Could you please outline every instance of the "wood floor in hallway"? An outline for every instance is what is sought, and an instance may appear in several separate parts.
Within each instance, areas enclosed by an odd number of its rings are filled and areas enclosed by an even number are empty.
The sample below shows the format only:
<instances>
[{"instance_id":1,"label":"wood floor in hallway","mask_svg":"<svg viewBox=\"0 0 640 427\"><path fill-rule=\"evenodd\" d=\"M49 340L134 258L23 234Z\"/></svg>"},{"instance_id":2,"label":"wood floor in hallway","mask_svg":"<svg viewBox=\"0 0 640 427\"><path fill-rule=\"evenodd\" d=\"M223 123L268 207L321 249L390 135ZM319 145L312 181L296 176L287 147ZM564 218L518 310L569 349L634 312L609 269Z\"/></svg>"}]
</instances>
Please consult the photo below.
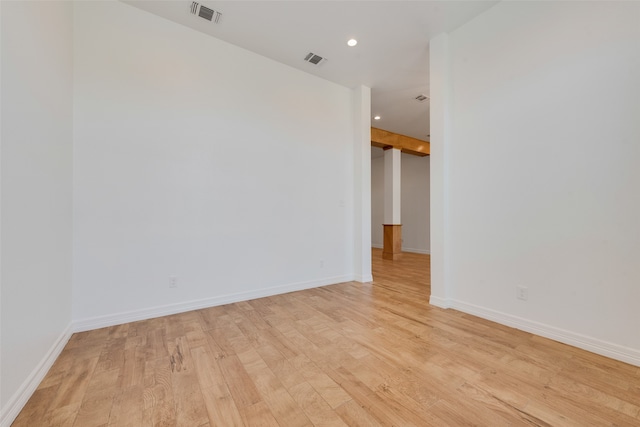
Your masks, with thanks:
<instances>
[{"instance_id":1,"label":"wood floor in hallway","mask_svg":"<svg viewBox=\"0 0 640 427\"><path fill-rule=\"evenodd\" d=\"M636 426L640 425L640 368L631 366L452 310L443 310L429 305L429 256L406 254L398 261L383 261L379 250L373 250L374 284L345 283L201 310L75 334L13 425L17 426L194 426L399 426Z\"/></svg>"}]
</instances>

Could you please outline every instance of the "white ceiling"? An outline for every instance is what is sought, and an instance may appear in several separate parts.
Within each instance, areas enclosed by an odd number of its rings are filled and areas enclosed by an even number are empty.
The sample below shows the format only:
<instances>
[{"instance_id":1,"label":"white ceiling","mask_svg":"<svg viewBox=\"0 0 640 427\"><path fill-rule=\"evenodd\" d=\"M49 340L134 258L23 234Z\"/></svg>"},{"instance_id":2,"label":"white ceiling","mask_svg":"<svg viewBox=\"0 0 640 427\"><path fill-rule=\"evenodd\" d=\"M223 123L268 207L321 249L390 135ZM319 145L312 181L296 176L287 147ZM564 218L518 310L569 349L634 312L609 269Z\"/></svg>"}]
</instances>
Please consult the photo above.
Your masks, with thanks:
<instances>
[{"instance_id":1,"label":"white ceiling","mask_svg":"<svg viewBox=\"0 0 640 427\"><path fill-rule=\"evenodd\" d=\"M494 5L497 1L270 1L214 1L204 0L200 3L223 14L217 25L190 13L191 1L130 0L124 2L277 61L351 88L362 84L372 88L372 115L380 115L382 119L371 123L375 127L421 139L429 139L429 100L421 103L413 99L420 94L429 95L428 40L439 33L453 30ZM316 67L302 60L310 51L329 60ZM348 47L346 43L349 38L355 38L359 41L356 47Z\"/></svg>"}]
</instances>

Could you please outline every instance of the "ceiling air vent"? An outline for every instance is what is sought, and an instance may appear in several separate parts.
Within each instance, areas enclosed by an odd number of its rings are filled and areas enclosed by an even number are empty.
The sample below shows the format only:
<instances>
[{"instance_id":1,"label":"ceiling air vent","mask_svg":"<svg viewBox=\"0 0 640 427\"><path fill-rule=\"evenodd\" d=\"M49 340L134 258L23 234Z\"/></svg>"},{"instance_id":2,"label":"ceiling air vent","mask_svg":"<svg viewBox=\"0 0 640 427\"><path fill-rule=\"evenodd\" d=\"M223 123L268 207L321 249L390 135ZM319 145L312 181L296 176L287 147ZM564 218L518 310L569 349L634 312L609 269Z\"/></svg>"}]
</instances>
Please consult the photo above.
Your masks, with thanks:
<instances>
[{"instance_id":1,"label":"ceiling air vent","mask_svg":"<svg viewBox=\"0 0 640 427\"><path fill-rule=\"evenodd\" d=\"M194 1L191 5L191 14L195 15L207 20L215 23L219 23L219 21L222 15L221 12L216 11L203 5L199 3Z\"/></svg>"},{"instance_id":2,"label":"ceiling air vent","mask_svg":"<svg viewBox=\"0 0 640 427\"><path fill-rule=\"evenodd\" d=\"M421 94L417 96L416 95L415 100L416 100L420 102L423 102L429 99L429 97L423 94Z\"/></svg>"},{"instance_id":3,"label":"ceiling air vent","mask_svg":"<svg viewBox=\"0 0 640 427\"><path fill-rule=\"evenodd\" d=\"M327 61L327 59L315 54L310 52L304 59L305 61L315 65L319 65Z\"/></svg>"}]
</instances>

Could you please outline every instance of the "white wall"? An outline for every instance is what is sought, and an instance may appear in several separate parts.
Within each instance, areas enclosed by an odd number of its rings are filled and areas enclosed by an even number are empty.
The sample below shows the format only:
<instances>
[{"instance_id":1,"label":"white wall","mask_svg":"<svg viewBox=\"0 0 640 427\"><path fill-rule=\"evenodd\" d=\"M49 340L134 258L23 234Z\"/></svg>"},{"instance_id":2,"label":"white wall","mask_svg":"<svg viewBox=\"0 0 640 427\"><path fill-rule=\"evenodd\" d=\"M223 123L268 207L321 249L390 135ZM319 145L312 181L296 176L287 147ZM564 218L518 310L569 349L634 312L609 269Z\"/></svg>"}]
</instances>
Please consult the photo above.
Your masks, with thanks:
<instances>
[{"instance_id":1,"label":"white wall","mask_svg":"<svg viewBox=\"0 0 640 427\"><path fill-rule=\"evenodd\" d=\"M162 313L353 279L353 190L354 92L118 2L78 2L75 6L74 245L73 316L82 329ZM178 276L178 288L169 288L169 275Z\"/></svg>"},{"instance_id":2,"label":"white wall","mask_svg":"<svg viewBox=\"0 0 640 427\"><path fill-rule=\"evenodd\" d=\"M372 218L371 225L372 247L383 248L384 202L384 158L382 148L372 147L371 150L375 153L371 160L371 206L372 204L371 214Z\"/></svg>"},{"instance_id":3,"label":"white wall","mask_svg":"<svg viewBox=\"0 0 640 427\"><path fill-rule=\"evenodd\" d=\"M371 162L371 88L362 85L354 88L354 113L353 117L354 129L353 157L354 171L354 180L353 185L349 191L349 199L353 198L353 243L352 252L348 252L349 257L353 257L354 263L354 280L362 282L369 282L373 280L372 274L371 243Z\"/></svg>"},{"instance_id":4,"label":"white wall","mask_svg":"<svg viewBox=\"0 0 640 427\"><path fill-rule=\"evenodd\" d=\"M430 253L430 223L429 186L430 178L429 172L430 156L420 157L402 153L401 168L401 202L402 232L402 250L409 252Z\"/></svg>"},{"instance_id":5,"label":"white wall","mask_svg":"<svg viewBox=\"0 0 640 427\"><path fill-rule=\"evenodd\" d=\"M407 252L430 253L430 236L429 187L429 156L422 157L401 153L401 212L402 234L402 250ZM373 247L383 247L384 199L384 157L375 157L371 159L372 215L372 222L371 231ZM371 148L377 150L382 150L378 148Z\"/></svg>"},{"instance_id":6,"label":"white wall","mask_svg":"<svg viewBox=\"0 0 640 427\"><path fill-rule=\"evenodd\" d=\"M72 121L72 5L68 2L6 2L2 1L1 84L2 127L1 132L1 265L1 309L0 424L8 425L40 380L68 338L71 319Z\"/></svg>"},{"instance_id":7,"label":"white wall","mask_svg":"<svg viewBox=\"0 0 640 427\"><path fill-rule=\"evenodd\" d=\"M452 118L451 109L452 88L449 55L449 35L443 33L430 40L429 46L430 58L429 62L430 96L430 241L431 254L430 259L430 284L431 290L430 303L447 309L450 305L451 280L450 251L450 216L449 163L452 132L451 125Z\"/></svg>"},{"instance_id":8,"label":"white wall","mask_svg":"<svg viewBox=\"0 0 640 427\"><path fill-rule=\"evenodd\" d=\"M449 213L450 279L443 288L433 287L445 304L640 365L640 312L637 304L640 299L640 200L638 196L640 141L640 4L617 2L503 2L450 34L448 59L442 48L432 60L440 64L449 61L451 69L451 132L446 155L438 160L444 164ZM516 300L516 285L528 287L528 301ZM445 227L441 221L431 227Z\"/></svg>"}]
</instances>

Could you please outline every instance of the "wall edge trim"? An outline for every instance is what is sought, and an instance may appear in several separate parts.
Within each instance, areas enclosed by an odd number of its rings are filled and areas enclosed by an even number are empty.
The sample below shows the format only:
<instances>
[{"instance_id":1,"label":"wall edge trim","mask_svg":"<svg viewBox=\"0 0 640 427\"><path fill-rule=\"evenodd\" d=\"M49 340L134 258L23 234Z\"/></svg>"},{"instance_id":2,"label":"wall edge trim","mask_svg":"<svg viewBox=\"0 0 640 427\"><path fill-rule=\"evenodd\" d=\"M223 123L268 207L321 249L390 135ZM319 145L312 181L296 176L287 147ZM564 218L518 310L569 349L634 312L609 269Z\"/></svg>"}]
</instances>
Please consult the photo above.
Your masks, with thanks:
<instances>
[{"instance_id":1,"label":"wall edge trim","mask_svg":"<svg viewBox=\"0 0 640 427\"><path fill-rule=\"evenodd\" d=\"M425 254L429 255L431 254L430 250L426 249L420 249L403 247L401 248L402 252L414 253L421 254ZM383 245L375 243L371 245L373 249L374 248L379 249L383 249Z\"/></svg>"},{"instance_id":2,"label":"wall edge trim","mask_svg":"<svg viewBox=\"0 0 640 427\"><path fill-rule=\"evenodd\" d=\"M540 336L597 354L640 367L640 350L627 347L542 323L523 318L506 313L456 300L450 300L450 307L457 310Z\"/></svg>"},{"instance_id":3,"label":"wall edge trim","mask_svg":"<svg viewBox=\"0 0 640 427\"><path fill-rule=\"evenodd\" d=\"M420 249L403 247L401 248L402 252L414 253L419 254L425 254L430 255L430 250L426 249Z\"/></svg>"},{"instance_id":4,"label":"wall edge trim","mask_svg":"<svg viewBox=\"0 0 640 427\"><path fill-rule=\"evenodd\" d=\"M353 276L336 276L316 280L282 285L251 291L235 293L172 304L152 307L129 311L75 320L73 322L73 332L81 332L133 322L217 306L287 293L355 280Z\"/></svg>"},{"instance_id":5,"label":"wall edge trim","mask_svg":"<svg viewBox=\"0 0 640 427\"><path fill-rule=\"evenodd\" d=\"M429 299L429 304L443 309L448 309L452 307L451 305L451 301L449 299L431 295Z\"/></svg>"},{"instance_id":6,"label":"wall edge trim","mask_svg":"<svg viewBox=\"0 0 640 427\"><path fill-rule=\"evenodd\" d=\"M73 334L73 329L71 321L54 342L41 361L36 366L15 393L9 399L6 405L0 411L0 427L9 427L15 420L57 359Z\"/></svg>"},{"instance_id":7,"label":"wall edge trim","mask_svg":"<svg viewBox=\"0 0 640 427\"><path fill-rule=\"evenodd\" d=\"M362 283L369 283L373 282L373 277L370 273L369 275L358 275L353 278L354 281Z\"/></svg>"}]
</instances>

